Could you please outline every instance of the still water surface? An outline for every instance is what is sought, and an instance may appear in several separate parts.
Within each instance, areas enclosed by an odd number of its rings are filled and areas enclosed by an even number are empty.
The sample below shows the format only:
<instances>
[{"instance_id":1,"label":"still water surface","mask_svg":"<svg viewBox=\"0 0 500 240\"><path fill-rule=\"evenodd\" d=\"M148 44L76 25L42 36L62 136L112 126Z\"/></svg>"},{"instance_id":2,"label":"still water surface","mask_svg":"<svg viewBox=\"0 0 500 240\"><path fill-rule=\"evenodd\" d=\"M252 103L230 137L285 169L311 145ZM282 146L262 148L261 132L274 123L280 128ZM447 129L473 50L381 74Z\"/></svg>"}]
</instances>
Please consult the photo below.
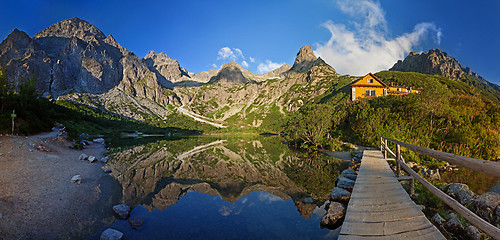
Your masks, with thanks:
<instances>
[{"instance_id":1,"label":"still water surface","mask_svg":"<svg viewBox=\"0 0 500 240\"><path fill-rule=\"evenodd\" d=\"M144 226L134 230L126 220L116 220L111 227L123 232L127 239L336 239L339 231L320 228L320 221L325 212L323 206L334 186L334 181L340 172L348 166L348 162L322 155L311 156L292 151L276 137L248 136L244 137L196 137L178 140L154 142L121 150L111 155L110 165L114 175L122 186L123 202L134 207L130 217L144 220Z\"/></svg>"}]
</instances>

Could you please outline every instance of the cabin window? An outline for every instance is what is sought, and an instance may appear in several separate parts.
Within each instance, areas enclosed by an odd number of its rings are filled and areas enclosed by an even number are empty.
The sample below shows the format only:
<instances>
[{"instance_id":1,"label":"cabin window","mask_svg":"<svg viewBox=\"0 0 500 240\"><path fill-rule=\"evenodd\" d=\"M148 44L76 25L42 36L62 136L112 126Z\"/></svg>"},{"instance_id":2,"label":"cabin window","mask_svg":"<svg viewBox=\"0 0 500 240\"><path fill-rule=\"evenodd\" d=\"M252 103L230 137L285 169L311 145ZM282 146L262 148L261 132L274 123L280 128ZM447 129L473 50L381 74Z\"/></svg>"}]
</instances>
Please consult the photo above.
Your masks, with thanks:
<instances>
[{"instance_id":1,"label":"cabin window","mask_svg":"<svg viewBox=\"0 0 500 240\"><path fill-rule=\"evenodd\" d=\"M365 90L366 97L367 96L375 96L375 90Z\"/></svg>"},{"instance_id":2,"label":"cabin window","mask_svg":"<svg viewBox=\"0 0 500 240\"><path fill-rule=\"evenodd\" d=\"M373 79L369 78L367 79L367 83L373 83Z\"/></svg>"}]
</instances>

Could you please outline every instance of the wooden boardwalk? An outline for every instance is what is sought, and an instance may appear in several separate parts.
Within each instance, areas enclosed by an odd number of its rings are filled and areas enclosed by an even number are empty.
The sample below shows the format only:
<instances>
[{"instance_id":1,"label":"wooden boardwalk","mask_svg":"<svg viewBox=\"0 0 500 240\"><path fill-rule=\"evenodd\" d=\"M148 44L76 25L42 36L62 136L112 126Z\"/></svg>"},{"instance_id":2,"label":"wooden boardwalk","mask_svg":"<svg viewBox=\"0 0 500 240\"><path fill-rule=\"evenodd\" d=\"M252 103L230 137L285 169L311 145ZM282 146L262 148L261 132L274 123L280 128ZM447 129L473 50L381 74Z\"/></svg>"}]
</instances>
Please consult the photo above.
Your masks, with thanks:
<instances>
[{"instance_id":1,"label":"wooden boardwalk","mask_svg":"<svg viewBox=\"0 0 500 240\"><path fill-rule=\"evenodd\" d=\"M363 156L357 179L347 208L345 220L341 229L339 239L446 239L435 226L431 224L416 204L412 201L407 193L399 182L380 151L376 150L365 150Z\"/></svg>"}]
</instances>

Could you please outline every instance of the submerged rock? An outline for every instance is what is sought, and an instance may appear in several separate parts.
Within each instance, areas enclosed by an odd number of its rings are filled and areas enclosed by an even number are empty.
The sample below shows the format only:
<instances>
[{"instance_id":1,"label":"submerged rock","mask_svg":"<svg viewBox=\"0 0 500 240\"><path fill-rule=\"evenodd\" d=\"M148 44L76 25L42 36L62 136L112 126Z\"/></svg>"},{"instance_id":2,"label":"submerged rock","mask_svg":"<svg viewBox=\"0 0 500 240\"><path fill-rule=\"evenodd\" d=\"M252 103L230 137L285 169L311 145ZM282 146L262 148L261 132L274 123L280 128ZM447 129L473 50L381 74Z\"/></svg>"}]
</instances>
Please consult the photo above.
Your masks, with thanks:
<instances>
[{"instance_id":1,"label":"submerged rock","mask_svg":"<svg viewBox=\"0 0 500 240\"><path fill-rule=\"evenodd\" d=\"M107 228L102 234L101 233L100 240L123 240L123 233L117 230L111 228Z\"/></svg>"},{"instance_id":2,"label":"submerged rock","mask_svg":"<svg viewBox=\"0 0 500 240\"><path fill-rule=\"evenodd\" d=\"M142 219L134 218L130 218L128 221L132 228L135 229L140 227L144 225L144 223Z\"/></svg>"},{"instance_id":3,"label":"submerged rock","mask_svg":"<svg viewBox=\"0 0 500 240\"><path fill-rule=\"evenodd\" d=\"M103 173L110 173L113 171L111 169L107 168L106 167L103 171L105 172Z\"/></svg>"},{"instance_id":4,"label":"submerged rock","mask_svg":"<svg viewBox=\"0 0 500 240\"><path fill-rule=\"evenodd\" d=\"M124 204L121 204L113 206L113 211L120 219L124 220L128 218L131 210L130 207Z\"/></svg>"},{"instance_id":5,"label":"submerged rock","mask_svg":"<svg viewBox=\"0 0 500 240\"><path fill-rule=\"evenodd\" d=\"M89 156L88 159L89 162L92 163L96 162L97 160L98 159L94 156Z\"/></svg>"},{"instance_id":6,"label":"submerged rock","mask_svg":"<svg viewBox=\"0 0 500 240\"><path fill-rule=\"evenodd\" d=\"M84 153L83 153L79 156L79 160L87 160L88 158L88 156Z\"/></svg>"},{"instance_id":7,"label":"submerged rock","mask_svg":"<svg viewBox=\"0 0 500 240\"><path fill-rule=\"evenodd\" d=\"M99 160L103 163L107 163L109 159L109 157L104 157Z\"/></svg>"},{"instance_id":8,"label":"submerged rock","mask_svg":"<svg viewBox=\"0 0 500 240\"><path fill-rule=\"evenodd\" d=\"M328 209L327 213L322 219L320 223L321 228L322 227L326 227L331 228L335 227L339 219L340 220L345 214L345 208L341 203L337 202L331 202Z\"/></svg>"},{"instance_id":9,"label":"submerged rock","mask_svg":"<svg viewBox=\"0 0 500 240\"><path fill-rule=\"evenodd\" d=\"M81 177L80 175L76 175L72 177L71 180L73 182L79 184L81 183Z\"/></svg>"}]
</instances>

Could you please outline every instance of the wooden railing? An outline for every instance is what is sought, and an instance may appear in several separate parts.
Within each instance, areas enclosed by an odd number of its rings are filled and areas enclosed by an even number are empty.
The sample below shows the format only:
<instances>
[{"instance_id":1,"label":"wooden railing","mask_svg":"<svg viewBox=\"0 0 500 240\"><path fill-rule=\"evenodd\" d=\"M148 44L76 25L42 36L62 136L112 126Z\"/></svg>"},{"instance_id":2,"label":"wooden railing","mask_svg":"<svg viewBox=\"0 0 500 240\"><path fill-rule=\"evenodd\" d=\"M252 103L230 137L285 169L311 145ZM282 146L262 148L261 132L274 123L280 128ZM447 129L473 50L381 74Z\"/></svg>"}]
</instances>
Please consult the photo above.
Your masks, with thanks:
<instances>
[{"instance_id":1,"label":"wooden railing","mask_svg":"<svg viewBox=\"0 0 500 240\"><path fill-rule=\"evenodd\" d=\"M438 151L406 143L381 136L381 150L384 152L384 156L387 160L387 152L394 157L396 161L396 173L399 178L401 175L401 168L411 176L419 181L423 186L475 226L496 239L500 239L500 230L493 225L481 218L454 199L443 192L427 181L417 173L410 168L405 162L403 157L401 154L401 146L413 151L456 165L464 167L495 176L500 177L500 163L489 161L465 157L453 154ZM396 154L388 147L387 142L389 141L396 144Z\"/></svg>"}]
</instances>

